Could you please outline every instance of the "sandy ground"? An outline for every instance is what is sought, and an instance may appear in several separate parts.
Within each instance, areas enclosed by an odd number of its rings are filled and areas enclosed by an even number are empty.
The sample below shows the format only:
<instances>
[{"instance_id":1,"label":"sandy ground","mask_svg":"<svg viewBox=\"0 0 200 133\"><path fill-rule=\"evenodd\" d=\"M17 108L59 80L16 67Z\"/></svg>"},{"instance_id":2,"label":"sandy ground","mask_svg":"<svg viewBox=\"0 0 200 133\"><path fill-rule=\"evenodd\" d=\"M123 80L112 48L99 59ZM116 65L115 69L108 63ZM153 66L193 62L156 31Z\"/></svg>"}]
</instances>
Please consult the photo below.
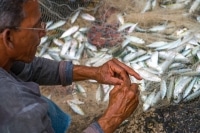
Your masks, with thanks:
<instances>
[{"instance_id":1,"label":"sandy ground","mask_svg":"<svg viewBox=\"0 0 200 133\"><path fill-rule=\"evenodd\" d=\"M67 89L70 89L70 86L65 87L61 86L41 86L41 91L43 95L47 96L47 97L51 95L51 99L65 112L71 115L72 119L72 122L70 127L67 133L79 133L85 129L89 124L97 119L102 115L107 106L108 102L97 102L95 98L95 94L98 86L98 83L93 83L86 81L77 82L80 84L87 90L87 97L82 96L82 95L77 93L80 100L84 102L84 104L78 106L84 111L85 115L80 115L74 112L67 103L67 100L69 100L73 98L73 97L72 93L67 91ZM152 115L152 114L151 110L147 112L143 112L141 109L141 105L139 105L136 111L122 124L120 126L115 132L116 133L131 133L136 132L140 133L145 132L144 127L145 117L148 116ZM156 132L163 133L162 126L157 125L155 126L151 125Z\"/></svg>"},{"instance_id":2,"label":"sandy ground","mask_svg":"<svg viewBox=\"0 0 200 133\"><path fill-rule=\"evenodd\" d=\"M50 95L51 95L51 99L60 107L64 110L63 111L71 115L72 117L72 123L70 128L68 131L68 133L76 133L80 132L86 128L94 119L100 116L103 112L107 105L107 102L105 102L97 103L95 99L95 94L98 84L94 83L90 83L86 81L81 81L83 82L79 82L87 91L87 98L84 97L80 94L78 94L79 99L85 103L81 105L78 106L84 111L85 115L83 116L80 115L75 113L69 106L67 103L67 100L69 100L73 98L72 94L68 92L67 93L67 88L69 88L69 85L68 87L56 86L51 86L46 87L42 86L41 89L42 94L48 97Z\"/></svg>"},{"instance_id":3,"label":"sandy ground","mask_svg":"<svg viewBox=\"0 0 200 133\"><path fill-rule=\"evenodd\" d=\"M173 105L162 107L156 109L152 108L145 112L143 112L140 104L133 114L122 123L114 133L200 133L200 126L199 128L200 121L200 98L198 98L192 102L186 103L181 103L177 105ZM62 110L70 115L72 119L71 125L67 133L80 133L92 122L98 119L103 113L107 106L108 102L103 102L97 103L95 97L96 90L98 86L98 83L93 83L86 81L77 82L80 84L87 90L87 97L83 97L82 95L78 94L79 100L85 103L79 106L84 111L85 115L80 115L74 112L69 106L66 101L73 98L72 94L67 91L67 90L71 89L70 86L66 87L58 86L41 86L41 93L48 97L51 95L51 98Z\"/></svg>"}]
</instances>

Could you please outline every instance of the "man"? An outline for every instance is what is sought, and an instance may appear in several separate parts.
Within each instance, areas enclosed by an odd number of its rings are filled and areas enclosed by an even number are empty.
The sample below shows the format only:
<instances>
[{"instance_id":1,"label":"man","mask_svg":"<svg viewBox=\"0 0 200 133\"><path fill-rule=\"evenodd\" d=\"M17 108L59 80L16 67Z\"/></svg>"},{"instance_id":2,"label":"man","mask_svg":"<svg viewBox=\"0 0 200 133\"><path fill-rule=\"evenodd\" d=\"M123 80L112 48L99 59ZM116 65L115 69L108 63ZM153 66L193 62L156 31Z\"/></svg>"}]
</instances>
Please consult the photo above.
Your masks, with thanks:
<instances>
[{"instance_id":1,"label":"man","mask_svg":"<svg viewBox=\"0 0 200 133\"><path fill-rule=\"evenodd\" d=\"M73 65L70 61L64 61L58 62L42 58L38 58L34 56L41 39L45 34L44 24L40 21L41 14L39 8L38 0L0 0L0 87L0 133L7 133L64 133L69 125L70 119L68 115L64 113L51 101L41 96L39 89L39 85L70 85L73 81L77 81L91 79L97 80L100 83L116 85L112 91L111 90L109 104L107 109L103 115L98 121L91 124L83 132L87 133L92 132L96 133L101 132L110 133L114 131L124 119L125 119L134 111L138 104L138 86L135 84L131 84L128 73L140 80L141 78L137 73L127 66L115 59L111 60L99 67L89 67L77 65Z\"/></svg>"}]
</instances>

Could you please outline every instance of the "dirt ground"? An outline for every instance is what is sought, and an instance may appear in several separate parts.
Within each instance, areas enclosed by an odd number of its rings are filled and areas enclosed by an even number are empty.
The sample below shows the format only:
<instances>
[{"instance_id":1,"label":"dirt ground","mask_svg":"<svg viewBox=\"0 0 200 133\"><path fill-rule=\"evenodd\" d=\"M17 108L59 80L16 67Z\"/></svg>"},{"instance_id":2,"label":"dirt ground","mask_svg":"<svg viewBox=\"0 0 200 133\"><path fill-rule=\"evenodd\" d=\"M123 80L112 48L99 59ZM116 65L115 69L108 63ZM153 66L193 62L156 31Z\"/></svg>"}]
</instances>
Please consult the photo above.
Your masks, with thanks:
<instances>
[{"instance_id":1,"label":"dirt ground","mask_svg":"<svg viewBox=\"0 0 200 133\"><path fill-rule=\"evenodd\" d=\"M95 98L96 88L97 90L98 84L99 83L93 83L86 81L77 82L80 84L87 90L87 98L83 97L82 95L78 94L79 99L84 102L84 104L79 106L84 111L85 115L83 116L80 115L74 112L69 106L66 101L71 99L73 98L72 93L67 91L70 87L70 86L65 87L61 86L41 86L41 91L43 95L47 96L47 97L51 95L51 99L65 112L71 115L72 119L72 122L70 127L67 133L79 133L85 129L89 124L97 119L102 115L107 106L108 102L97 102ZM133 113L132 117L129 118L129 120L120 126L123 127L123 125L126 125L132 121L135 121L135 114L139 115L141 111L138 110L141 110L140 105L137 110ZM136 128L137 130L141 130L142 129L137 129L137 127L133 126L132 129L130 129L131 132L135 132ZM115 132L117 133L121 133L124 132L120 130L120 128Z\"/></svg>"},{"instance_id":2,"label":"dirt ground","mask_svg":"<svg viewBox=\"0 0 200 133\"><path fill-rule=\"evenodd\" d=\"M84 102L84 104L80 106L86 115L82 116L78 114L77 114L70 108L66 101L72 99L72 97L73 97L71 92L67 92L67 88L69 88L69 86L65 87L61 86L46 86L42 86L41 89L42 94L48 97L50 95L51 95L51 99L60 107L64 110L63 111L71 115L72 119L72 121L70 129L69 128L68 133L78 133L82 131L94 120L100 116L103 112L107 105L107 102L105 102L97 103L95 99L95 94L98 84L96 83L92 83L87 81L83 81L81 82L77 82L80 83L87 91L87 98L83 97L82 95L78 94L79 99Z\"/></svg>"},{"instance_id":3,"label":"dirt ground","mask_svg":"<svg viewBox=\"0 0 200 133\"><path fill-rule=\"evenodd\" d=\"M128 119L124 121L114 133L200 133L200 98L199 98L189 103L181 103L178 105L173 105L151 109L145 112L142 111L142 107L140 104L136 110ZM51 95L51 98L62 110L70 115L72 119L71 125L67 133L80 133L92 122L98 119L103 113L107 106L108 102L103 102L97 103L95 97L96 90L98 85L97 83L93 83L86 81L77 82L80 84L87 90L87 98L83 97L82 95L78 94L79 99L85 103L79 107L84 111L85 115L80 115L74 112L69 106L66 101L72 99L72 93L66 90L70 90L70 86L65 87L59 86L41 86L41 93L48 97Z\"/></svg>"}]
</instances>

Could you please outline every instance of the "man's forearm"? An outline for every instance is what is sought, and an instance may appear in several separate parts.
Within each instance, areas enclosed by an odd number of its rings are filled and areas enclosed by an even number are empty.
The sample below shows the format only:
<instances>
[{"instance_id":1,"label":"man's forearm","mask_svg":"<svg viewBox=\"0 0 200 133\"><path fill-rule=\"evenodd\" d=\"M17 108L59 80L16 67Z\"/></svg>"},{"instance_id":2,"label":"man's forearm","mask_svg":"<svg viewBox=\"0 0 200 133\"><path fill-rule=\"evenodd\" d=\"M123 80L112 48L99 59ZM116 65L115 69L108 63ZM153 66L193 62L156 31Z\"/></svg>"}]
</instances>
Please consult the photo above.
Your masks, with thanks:
<instances>
[{"instance_id":1,"label":"man's forearm","mask_svg":"<svg viewBox=\"0 0 200 133\"><path fill-rule=\"evenodd\" d=\"M74 65L73 70L73 81L78 81L92 79L96 80L98 78L96 78L98 74L98 68L96 67L91 67L79 65Z\"/></svg>"},{"instance_id":2,"label":"man's forearm","mask_svg":"<svg viewBox=\"0 0 200 133\"><path fill-rule=\"evenodd\" d=\"M120 117L116 116L117 117L113 116L111 116L105 117L107 116L102 116L98 121L99 124L104 132L105 133L113 133L121 123L122 119Z\"/></svg>"}]
</instances>

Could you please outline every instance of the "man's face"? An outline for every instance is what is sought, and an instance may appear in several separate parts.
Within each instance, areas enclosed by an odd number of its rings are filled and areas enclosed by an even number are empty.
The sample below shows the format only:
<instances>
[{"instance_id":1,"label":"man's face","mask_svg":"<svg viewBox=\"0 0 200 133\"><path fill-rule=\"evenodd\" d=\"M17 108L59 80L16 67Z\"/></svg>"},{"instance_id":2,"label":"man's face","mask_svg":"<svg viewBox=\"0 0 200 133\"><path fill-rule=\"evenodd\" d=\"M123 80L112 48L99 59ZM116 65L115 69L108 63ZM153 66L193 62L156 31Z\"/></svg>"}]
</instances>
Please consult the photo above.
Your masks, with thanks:
<instances>
[{"instance_id":1,"label":"man's face","mask_svg":"<svg viewBox=\"0 0 200 133\"><path fill-rule=\"evenodd\" d=\"M12 54L12 56L13 60L17 60L27 62L31 62L33 59L35 55L37 48L38 44L39 45L41 37L42 37L45 35L45 31L43 30L35 30L34 27L35 28L42 29L41 24L41 18L40 20L41 14L39 9L39 5L37 1L38 0L31 0L27 2L23 5L23 9L25 13L25 17L21 24L20 25L17 30L13 31L13 44L14 48ZM32 28L34 29L28 29L28 28Z\"/></svg>"}]
</instances>

